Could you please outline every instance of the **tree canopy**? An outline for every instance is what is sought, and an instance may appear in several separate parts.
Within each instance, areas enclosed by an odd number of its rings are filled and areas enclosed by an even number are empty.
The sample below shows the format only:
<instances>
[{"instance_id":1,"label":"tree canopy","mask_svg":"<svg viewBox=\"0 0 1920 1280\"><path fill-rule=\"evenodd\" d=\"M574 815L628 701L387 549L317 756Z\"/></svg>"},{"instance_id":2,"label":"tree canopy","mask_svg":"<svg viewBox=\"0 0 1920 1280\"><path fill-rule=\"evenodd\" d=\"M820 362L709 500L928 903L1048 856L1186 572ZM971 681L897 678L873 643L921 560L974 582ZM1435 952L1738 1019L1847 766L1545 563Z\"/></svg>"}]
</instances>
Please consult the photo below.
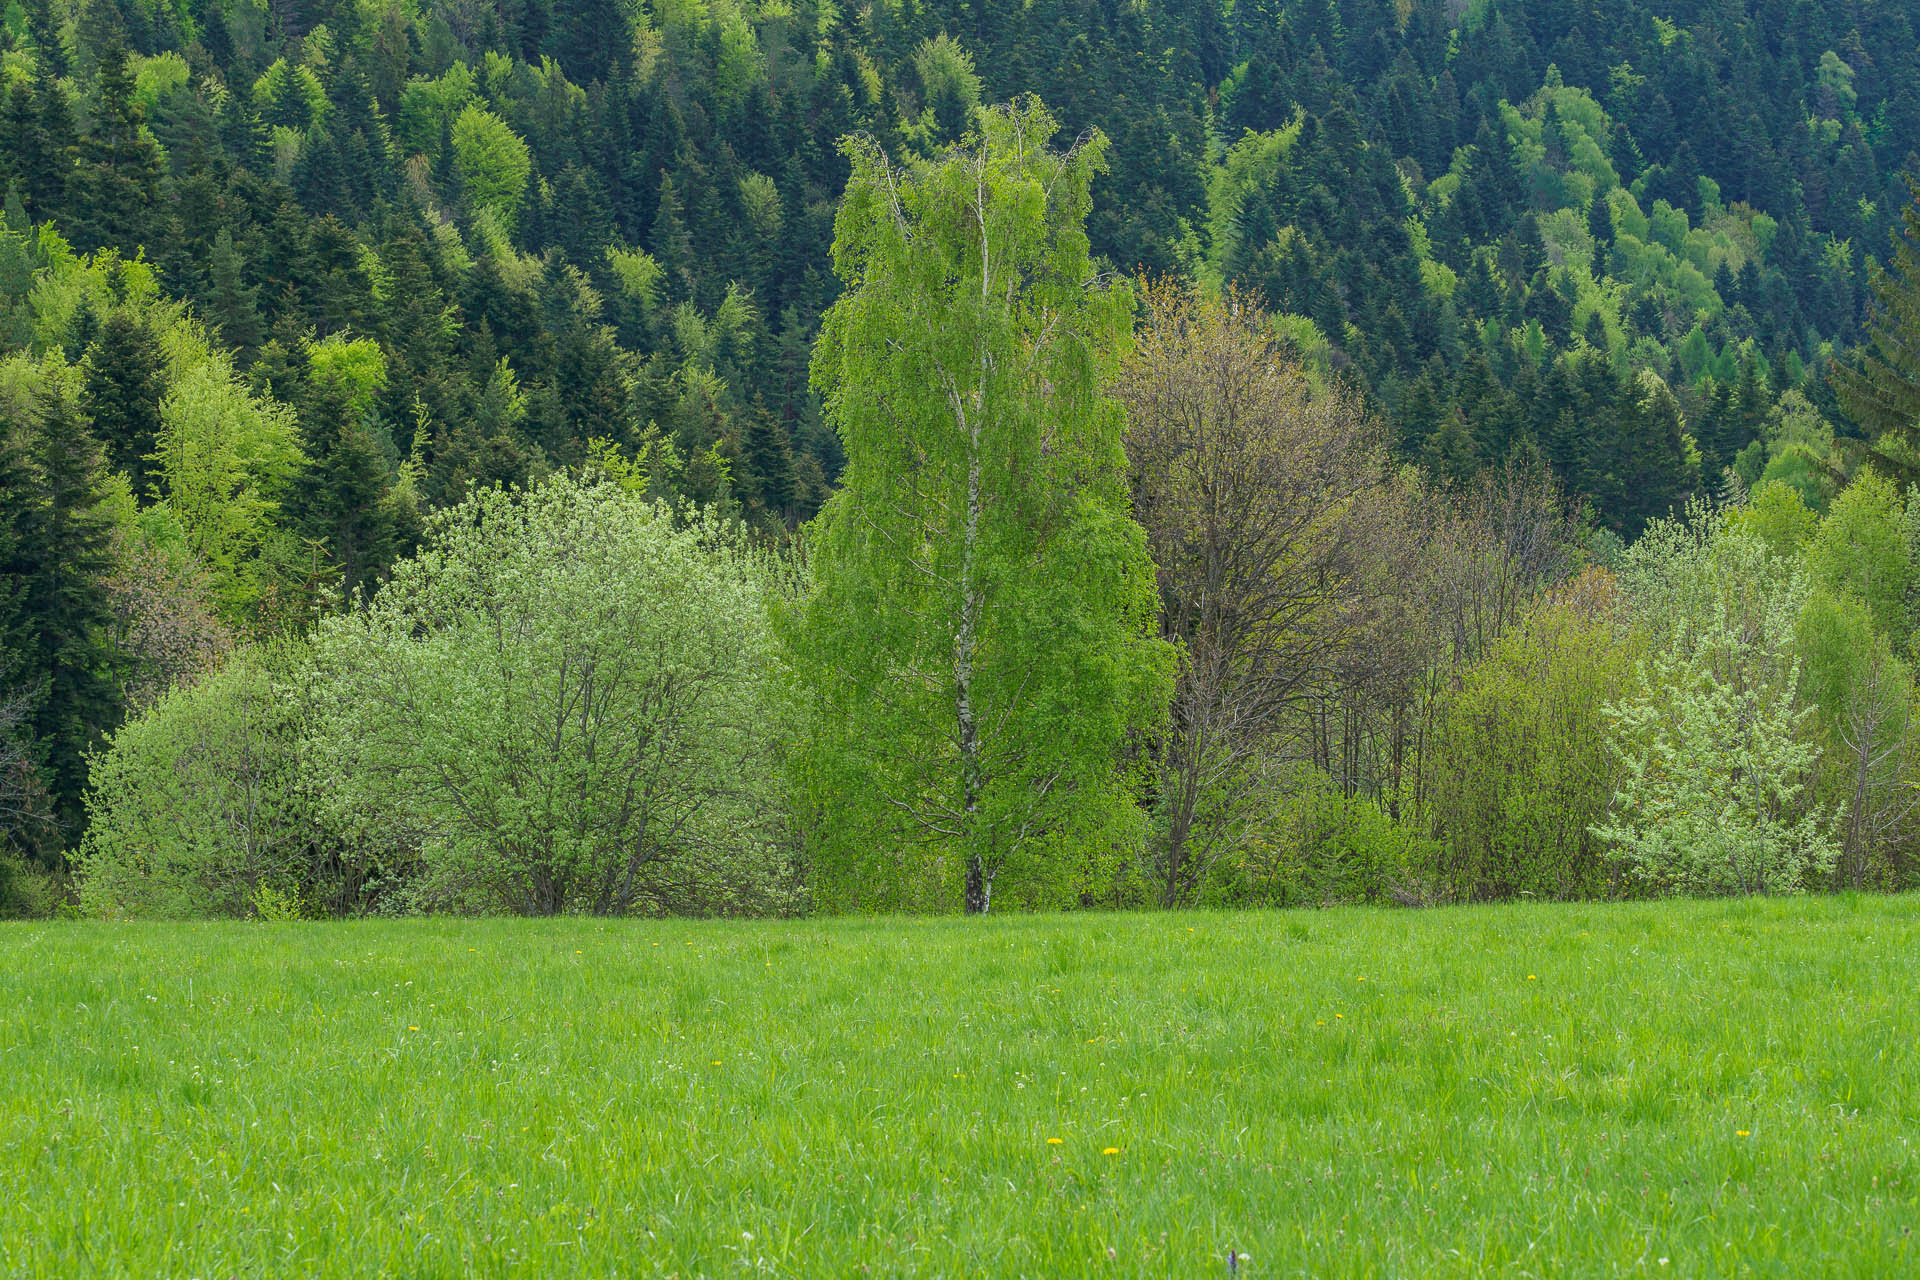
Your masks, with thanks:
<instances>
[{"instance_id":1,"label":"tree canopy","mask_svg":"<svg viewBox=\"0 0 1920 1280\"><path fill-rule=\"evenodd\" d=\"M1099 279L1082 225L1105 144L1098 134L1053 152L1054 120L1034 101L980 115L976 133L932 160L897 164L869 140L849 143L853 172L838 223L834 260L847 289L827 315L813 375L847 458L840 489L824 508L809 545L813 591L789 623L793 666L816 736L800 767L819 894L847 906L989 909L995 890L1026 904L1071 901L1135 841L1125 749L1156 722L1170 654L1153 635L1152 569L1141 528L1129 517L1120 410L1102 384L1127 336L1128 301L1121 287Z\"/></svg>"}]
</instances>

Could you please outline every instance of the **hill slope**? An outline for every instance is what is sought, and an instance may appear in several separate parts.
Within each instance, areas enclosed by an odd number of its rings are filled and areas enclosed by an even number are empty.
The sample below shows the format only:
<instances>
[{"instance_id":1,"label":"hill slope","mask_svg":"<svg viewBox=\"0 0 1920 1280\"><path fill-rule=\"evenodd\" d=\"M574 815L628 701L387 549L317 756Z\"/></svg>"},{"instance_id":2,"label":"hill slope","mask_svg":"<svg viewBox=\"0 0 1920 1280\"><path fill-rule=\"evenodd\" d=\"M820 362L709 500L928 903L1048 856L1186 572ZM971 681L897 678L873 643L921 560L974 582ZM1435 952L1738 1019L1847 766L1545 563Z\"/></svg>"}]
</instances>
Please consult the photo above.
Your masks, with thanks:
<instances>
[{"instance_id":1,"label":"hill slope","mask_svg":"<svg viewBox=\"0 0 1920 1280\"><path fill-rule=\"evenodd\" d=\"M864 130L898 152L929 149L957 135L974 103L1037 91L1077 130L1099 126L1114 140L1092 227L1095 249L1119 270L1184 271L1252 286L1299 320L1295 338L1364 383L1393 417L1404 453L1455 475L1537 448L1622 531L1721 474L1795 386L1826 403L1809 370L1858 331L1866 255L1883 252L1920 133L1920 49L1908 8L1809 0L1655 8L1548 0L1351 0L1323 5L1154 0L1139 5L719 3L296 4L38 0L8 25L0 167L18 194L14 217L53 222L79 249L146 250L167 290L194 303L263 388L320 417L307 389L309 344L340 334L376 340L385 378L367 419L392 483L414 457L427 501L580 457L589 438L673 442L675 484L696 498L732 497L768 523L798 519L817 506L840 461L805 383L808 344L834 287L826 258L833 206L846 172L835 139ZM77 356L93 335L62 335Z\"/></svg>"}]
</instances>

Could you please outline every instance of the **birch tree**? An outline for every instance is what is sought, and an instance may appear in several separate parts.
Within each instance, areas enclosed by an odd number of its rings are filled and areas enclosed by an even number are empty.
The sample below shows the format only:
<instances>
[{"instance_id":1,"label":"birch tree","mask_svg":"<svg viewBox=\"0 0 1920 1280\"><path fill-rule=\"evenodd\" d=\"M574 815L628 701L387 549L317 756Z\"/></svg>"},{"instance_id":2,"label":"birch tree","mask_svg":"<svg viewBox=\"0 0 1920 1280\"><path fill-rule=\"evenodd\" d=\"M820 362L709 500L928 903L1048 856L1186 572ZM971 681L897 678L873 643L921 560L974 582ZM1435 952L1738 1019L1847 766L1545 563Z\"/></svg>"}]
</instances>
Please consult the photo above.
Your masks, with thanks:
<instances>
[{"instance_id":1,"label":"birch tree","mask_svg":"<svg viewBox=\"0 0 1920 1280\"><path fill-rule=\"evenodd\" d=\"M1129 791L1128 747L1164 714L1172 651L1154 636L1155 581L1142 530L1129 516L1121 408L1101 390L1128 338L1130 310L1125 288L1097 278L1083 225L1105 144L1098 134L1053 151L1054 120L1032 99L980 114L976 133L936 160L899 168L869 139L845 144L853 170L836 225L835 264L846 290L825 318L812 375L848 455L841 488L809 532L814 592L787 621L792 668L810 726L793 770L810 828L816 899L846 909L988 909L997 891L1027 906L1100 894L1137 846L1142 823Z\"/></svg>"}]
</instances>

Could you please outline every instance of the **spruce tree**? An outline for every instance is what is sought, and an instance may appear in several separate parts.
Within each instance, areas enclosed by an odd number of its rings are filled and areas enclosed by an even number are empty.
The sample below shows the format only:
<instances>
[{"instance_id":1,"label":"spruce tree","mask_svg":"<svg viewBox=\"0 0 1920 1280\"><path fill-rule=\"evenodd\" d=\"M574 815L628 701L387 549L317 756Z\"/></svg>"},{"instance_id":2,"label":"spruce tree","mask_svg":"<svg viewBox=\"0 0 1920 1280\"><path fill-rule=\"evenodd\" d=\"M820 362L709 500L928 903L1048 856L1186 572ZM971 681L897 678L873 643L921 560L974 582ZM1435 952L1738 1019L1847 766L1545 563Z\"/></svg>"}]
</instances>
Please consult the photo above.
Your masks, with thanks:
<instances>
[{"instance_id":1,"label":"spruce tree","mask_svg":"<svg viewBox=\"0 0 1920 1280\"><path fill-rule=\"evenodd\" d=\"M694 282L694 256L690 237L686 227L679 197L671 176L663 171L657 208L650 239L652 255L661 268L673 300L684 299L692 293Z\"/></svg>"},{"instance_id":2,"label":"spruce tree","mask_svg":"<svg viewBox=\"0 0 1920 1280\"><path fill-rule=\"evenodd\" d=\"M92 127L80 151L81 164L75 173L75 221L78 242L89 247L118 246L131 255L149 239L158 194L160 167L157 150L143 129L140 110L134 100L126 46L116 30L98 53L99 68Z\"/></svg>"},{"instance_id":3,"label":"spruce tree","mask_svg":"<svg viewBox=\"0 0 1920 1280\"><path fill-rule=\"evenodd\" d=\"M0 146L4 146L4 163L9 174L8 189L12 198L18 198L25 208L25 191L23 184L38 164L39 133L32 90L28 81L15 79L0 96Z\"/></svg>"},{"instance_id":4,"label":"spruce tree","mask_svg":"<svg viewBox=\"0 0 1920 1280\"><path fill-rule=\"evenodd\" d=\"M1613 241L1613 230L1611 208L1606 192L1595 194L1589 205L1587 227L1596 251L1595 270L1599 272L1606 247Z\"/></svg>"},{"instance_id":5,"label":"spruce tree","mask_svg":"<svg viewBox=\"0 0 1920 1280\"><path fill-rule=\"evenodd\" d=\"M302 418L309 461L296 491L295 515L307 536L321 542L340 576L340 588L349 597L373 587L399 554L399 534L388 498L389 482L387 463L363 419L356 414L344 388L329 379L316 386L305 400Z\"/></svg>"},{"instance_id":6,"label":"spruce tree","mask_svg":"<svg viewBox=\"0 0 1920 1280\"><path fill-rule=\"evenodd\" d=\"M72 177L77 135L65 90L44 61L37 59L32 84L33 120L33 146L24 149L22 177L26 185L29 210L36 219L46 220L64 212Z\"/></svg>"},{"instance_id":7,"label":"spruce tree","mask_svg":"<svg viewBox=\"0 0 1920 1280\"><path fill-rule=\"evenodd\" d=\"M244 260L234 244L232 232L223 226L216 234L209 260L209 292L205 301L209 319L218 330L223 340L242 354L239 363L246 364L265 336L265 327L260 314L257 300L258 288L246 282Z\"/></svg>"},{"instance_id":8,"label":"spruce tree","mask_svg":"<svg viewBox=\"0 0 1920 1280\"><path fill-rule=\"evenodd\" d=\"M1746 443L1739 439L1735 423L1735 390L1732 383L1714 382L1702 400L1693 429L1701 453L1703 475L1710 481L1717 479Z\"/></svg>"},{"instance_id":9,"label":"spruce tree","mask_svg":"<svg viewBox=\"0 0 1920 1280\"><path fill-rule=\"evenodd\" d=\"M36 74L44 74L50 78L66 77L70 69L50 0L23 0L28 29L32 43Z\"/></svg>"},{"instance_id":10,"label":"spruce tree","mask_svg":"<svg viewBox=\"0 0 1920 1280\"><path fill-rule=\"evenodd\" d=\"M27 347L33 336L33 315L28 300L33 285L36 260L34 245L29 235L9 229L0 230L0 347L8 350Z\"/></svg>"},{"instance_id":11,"label":"spruce tree","mask_svg":"<svg viewBox=\"0 0 1920 1280\"><path fill-rule=\"evenodd\" d=\"M1605 325L1600 312L1596 309L1589 317L1583 332L1584 340L1596 350L1603 351L1609 350L1610 346L1607 336Z\"/></svg>"},{"instance_id":12,"label":"spruce tree","mask_svg":"<svg viewBox=\"0 0 1920 1280\"><path fill-rule=\"evenodd\" d=\"M786 425L757 401L744 412L746 423L743 433L740 464L741 477L750 505L762 514L770 525L783 525L793 512L796 485L793 453Z\"/></svg>"},{"instance_id":13,"label":"spruce tree","mask_svg":"<svg viewBox=\"0 0 1920 1280\"><path fill-rule=\"evenodd\" d=\"M1732 451L1736 452L1761 436L1773 399L1765 382L1761 377L1757 358L1749 356L1742 363L1734 399Z\"/></svg>"},{"instance_id":14,"label":"spruce tree","mask_svg":"<svg viewBox=\"0 0 1920 1280\"><path fill-rule=\"evenodd\" d=\"M1834 368L1832 379L1843 410L1862 428L1876 457L1904 480L1920 480L1920 183L1908 182L1914 199L1902 211L1902 228L1892 235L1893 258L1887 266L1871 263L1870 280L1874 299L1865 340L1851 360Z\"/></svg>"},{"instance_id":15,"label":"spruce tree","mask_svg":"<svg viewBox=\"0 0 1920 1280\"><path fill-rule=\"evenodd\" d=\"M0 855L10 854L43 864L57 857L60 840L46 802L42 747L35 733L37 713L47 689L38 653L38 634L29 610L28 588L31 576L39 567L38 517L43 494L29 453L31 442L21 424L0 416ZM0 882L0 907L5 907L5 884ZM0 856L0 873L4 872L7 858Z\"/></svg>"},{"instance_id":16,"label":"spruce tree","mask_svg":"<svg viewBox=\"0 0 1920 1280\"><path fill-rule=\"evenodd\" d=\"M153 479L148 458L155 450L161 425L160 404L165 392L164 358L154 334L134 312L120 309L110 314L84 356L85 381L80 404L104 448L107 465L127 476L135 495L147 495Z\"/></svg>"},{"instance_id":17,"label":"spruce tree","mask_svg":"<svg viewBox=\"0 0 1920 1280\"><path fill-rule=\"evenodd\" d=\"M67 842L77 838L83 825L88 753L117 720L118 708L106 631L112 617L105 580L112 568L110 523L100 504L100 450L85 422L55 378L45 379L27 419L8 424L28 439L36 489L16 543L14 565L23 586L24 613L32 634L26 652L26 678L35 695L34 731L41 744L54 816Z\"/></svg>"}]
</instances>

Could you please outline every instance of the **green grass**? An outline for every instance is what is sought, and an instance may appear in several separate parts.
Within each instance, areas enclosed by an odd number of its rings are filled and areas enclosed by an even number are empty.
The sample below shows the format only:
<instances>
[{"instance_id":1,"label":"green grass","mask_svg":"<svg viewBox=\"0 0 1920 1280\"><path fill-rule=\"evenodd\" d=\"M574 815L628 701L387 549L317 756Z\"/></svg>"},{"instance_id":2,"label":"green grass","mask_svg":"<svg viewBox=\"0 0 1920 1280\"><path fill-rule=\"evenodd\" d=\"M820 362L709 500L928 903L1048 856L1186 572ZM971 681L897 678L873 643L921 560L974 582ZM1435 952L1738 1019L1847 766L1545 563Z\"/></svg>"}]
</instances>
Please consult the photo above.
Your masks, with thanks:
<instances>
[{"instance_id":1,"label":"green grass","mask_svg":"<svg viewBox=\"0 0 1920 1280\"><path fill-rule=\"evenodd\" d=\"M157 926L21 923L0 930L0 1276L1223 1275L1229 1246L1251 1255L1242 1275L1914 1275L1920 1095L1920 900L1863 898L1577 907L731 924L483 921Z\"/></svg>"}]
</instances>

